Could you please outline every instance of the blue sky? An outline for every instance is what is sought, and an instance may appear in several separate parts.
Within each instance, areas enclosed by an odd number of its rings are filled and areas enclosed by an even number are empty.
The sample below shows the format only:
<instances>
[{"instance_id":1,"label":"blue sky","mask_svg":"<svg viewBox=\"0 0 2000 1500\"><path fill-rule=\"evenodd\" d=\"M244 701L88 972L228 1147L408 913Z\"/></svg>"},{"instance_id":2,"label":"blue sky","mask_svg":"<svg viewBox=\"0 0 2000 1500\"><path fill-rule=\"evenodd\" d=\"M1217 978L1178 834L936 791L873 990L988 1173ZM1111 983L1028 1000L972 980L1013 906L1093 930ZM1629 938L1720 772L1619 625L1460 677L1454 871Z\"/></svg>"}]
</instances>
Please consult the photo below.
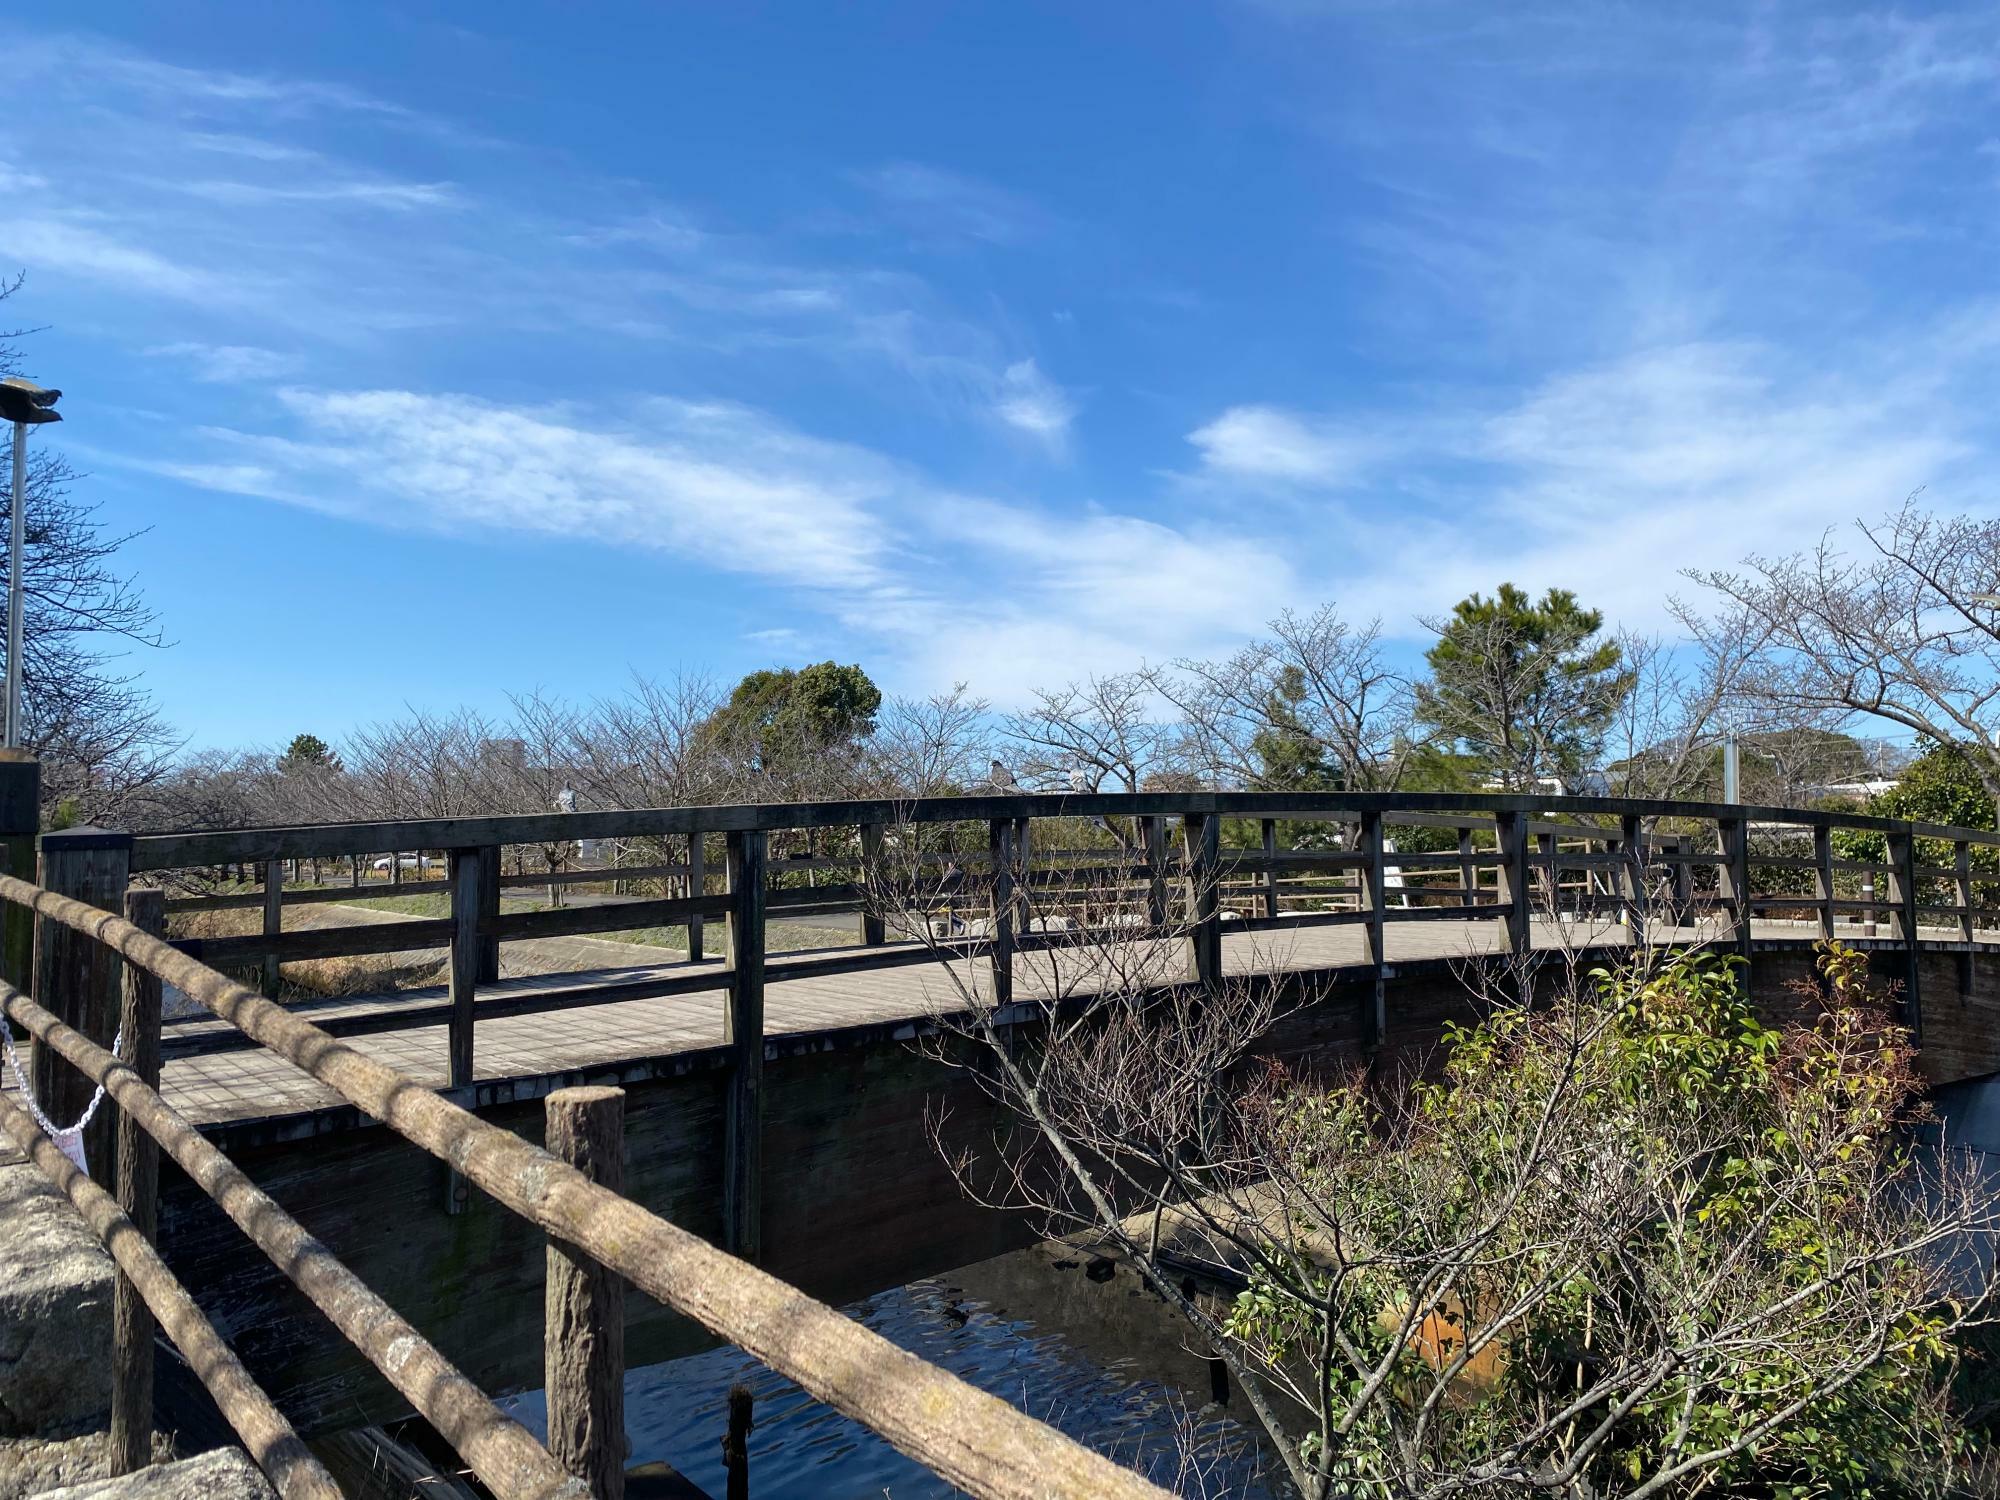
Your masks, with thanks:
<instances>
[{"instance_id":1,"label":"blue sky","mask_svg":"<svg viewBox=\"0 0 2000 1500\"><path fill-rule=\"evenodd\" d=\"M1420 616L1501 581L1571 587L1627 625L1659 627L1675 570L1795 545L1923 487L1939 508L1992 507L2000 318L2000 9L1372 4L258 6L182 2L75 9L69 31L11 17L0 143L0 264L29 271L12 321L49 326L27 346L33 373L66 389L62 444L113 526L150 525L130 557L176 645L142 662L170 718L198 744L271 743L307 727L331 736L410 702L500 708L509 688L589 696L646 674L838 657L909 693L965 682L1002 705L1079 674L1230 648L1282 607L1333 600L1415 649Z\"/></svg>"}]
</instances>

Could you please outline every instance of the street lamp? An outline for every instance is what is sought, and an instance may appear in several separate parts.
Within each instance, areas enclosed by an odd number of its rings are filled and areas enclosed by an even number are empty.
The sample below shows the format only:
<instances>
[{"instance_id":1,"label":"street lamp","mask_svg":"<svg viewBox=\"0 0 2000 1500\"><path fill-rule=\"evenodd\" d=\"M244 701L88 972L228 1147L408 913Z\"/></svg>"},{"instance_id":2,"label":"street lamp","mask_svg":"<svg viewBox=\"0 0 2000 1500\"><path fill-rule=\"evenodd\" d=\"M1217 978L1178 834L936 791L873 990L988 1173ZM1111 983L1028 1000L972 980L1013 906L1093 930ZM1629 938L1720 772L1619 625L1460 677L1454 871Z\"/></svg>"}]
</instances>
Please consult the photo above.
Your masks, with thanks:
<instances>
[{"instance_id":1,"label":"street lamp","mask_svg":"<svg viewBox=\"0 0 2000 1500\"><path fill-rule=\"evenodd\" d=\"M6 663L5 749L19 749L22 740L21 699L23 668L23 559L25 526L26 434L28 426L61 420L60 414L53 409L62 392L42 387L19 377L0 378L0 418L13 423L13 450Z\"/></svg>"}]
</instances>

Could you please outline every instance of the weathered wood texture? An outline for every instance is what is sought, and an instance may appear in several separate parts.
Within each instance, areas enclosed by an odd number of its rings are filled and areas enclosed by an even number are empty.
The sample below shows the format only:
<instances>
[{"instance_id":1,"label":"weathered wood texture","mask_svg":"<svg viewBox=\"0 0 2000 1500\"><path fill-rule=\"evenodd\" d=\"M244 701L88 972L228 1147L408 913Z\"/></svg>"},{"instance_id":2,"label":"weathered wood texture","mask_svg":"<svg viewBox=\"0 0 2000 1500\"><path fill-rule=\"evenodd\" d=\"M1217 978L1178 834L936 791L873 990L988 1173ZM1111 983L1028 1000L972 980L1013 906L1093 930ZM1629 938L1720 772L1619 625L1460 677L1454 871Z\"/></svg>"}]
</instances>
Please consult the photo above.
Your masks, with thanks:
<instances>
[{"instance_id":1,"label":"weathered wood texture","mask_svg":"<svg viewBox=\"0 0 2000 1500\"><path fill-rule=\"evenodd\" d=\"M625 1318L624 1282L581 1249L551 1234L547 1241L545 1268L544 1377L549 1451L600 1500L622 1500L625 1486L626 1433L624 1420ZM623 1092L600 1086L560 1089L545 1100L546 1149L612 1191L624 1192Z\"/></svg>"},{"instance_id":2,"label":"weathered wood texture","mask_svg":"<svg viewBox=\"0 0 2000 1500\"><path fill-rule=\"evenodd\" d=\"M40 784L40 765L28 752L0 749L0 872L31 881L36 875ZM34 924L31 912L7 904L0 908L0 978L26 991L31 984Z\"/></svg>"},{"instance_id":3,"label":"weathered wood texture","mask_svg":"<svg viewBox=\"0 0 2000 1500\"><path fill-rule=\"evenodd\" d=\"M42 920L35 924L34 995L61 1019L106 1048L114 1038L121 997L122 965L118 955L89 938L60 924ZM89 829L43 835L40 841L38 882L43 888L74 897L102 910L121 911L129 878L132 835ZM95 1086L43 1046L33 1048L30 1085L44 1114L59 1127L70 1127L88 1108ZM115 1182L115 1131L110 1112L100 1111L85 1132L83 1144L90 1175L108 1190Z\"/></svg>"},{"instance_id":4,"label":"weathered wood texture","mask_svg":"<svg viewBox=\"0 0 2000 1500\"><path fill-rule=\"evenodd\" d=\"M131 1473L150 1464L154 1422L153 1378L155 1321L138 1288L121 1268L116 1275L114 1290L110 1437L115 1473ZM149 1244L157 1241L158 1148L151 1135L130 1114L113 1104L116 1145L116 1198L119 1207ZM125 967L119 1033L123 1043L120 1057L147 1086L157 1089L160 1079L162 986L156 978L136 966ZM124 897L124 917L142 930L159 936L165 929L164 898L158 890L130 889Z\"/></svg>"}]
</instances>

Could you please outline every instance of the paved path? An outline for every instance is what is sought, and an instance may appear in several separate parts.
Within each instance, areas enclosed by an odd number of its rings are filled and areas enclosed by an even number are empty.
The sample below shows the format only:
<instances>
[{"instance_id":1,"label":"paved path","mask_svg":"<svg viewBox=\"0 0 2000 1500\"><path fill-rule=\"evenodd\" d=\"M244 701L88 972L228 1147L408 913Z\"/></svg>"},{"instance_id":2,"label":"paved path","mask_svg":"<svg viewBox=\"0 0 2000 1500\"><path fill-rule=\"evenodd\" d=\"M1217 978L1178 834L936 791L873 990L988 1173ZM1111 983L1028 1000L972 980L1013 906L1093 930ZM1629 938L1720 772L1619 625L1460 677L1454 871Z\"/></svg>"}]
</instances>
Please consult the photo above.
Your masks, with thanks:
<instances>
[{"instance_id":1,"label":"paved path","mask_svg":"<svg viewBox=\"0 0 2000 1500\"><path fill-rule=\"evenodd\" d=\"M512 998L546 989L714 974L718 984L690 993L479 1021L475 1036L475 1074L481 1080L528 1076L721 1045L724 1003L721 962L662 961L662 950L595 938L503 947L503 980L480 989L481 1001ZM984 962L946 964L936 959L889 968L785 980L786 967L798 961L882 951L850 948L771 956L767 962L766 1033L783 1035L868 1023L913 1019L961 1007L967 994L986 995ZM305 1111L338 1102L332 1091L261 1048L168 1060L164 1091L177 1106L202 1123ZM1227 973L1336 970L1365 963L1362 929L1349 926L1224 935L1224 962ZM1499 920L1390 923L1386 930L1387 960L1393 965L1498 953L1505 942ZM440 1023L353 1037L349 1043L433 1087L446 1082L446 1032ZM1098 988L1077 955L1017 955L1016 994L1088 993ZM299 1008L309 1019L438 1005L444 991L429 987L399 994L310 1003ZM1535 924L1538 947L1624 945L1624 929L1607 919ZM1153 962L1161 979L1178 975L1180 945L1161 944ZM1805 937L1810 931L1797 923L1757 924L1757 937ZM180 1023L169 1035L223 1027L212 1021ZM536 973L522 973L530 956L550 964ZM1690 941L1707 934L1680 928L1676 936Z\"/></svg>"}]
</instances>

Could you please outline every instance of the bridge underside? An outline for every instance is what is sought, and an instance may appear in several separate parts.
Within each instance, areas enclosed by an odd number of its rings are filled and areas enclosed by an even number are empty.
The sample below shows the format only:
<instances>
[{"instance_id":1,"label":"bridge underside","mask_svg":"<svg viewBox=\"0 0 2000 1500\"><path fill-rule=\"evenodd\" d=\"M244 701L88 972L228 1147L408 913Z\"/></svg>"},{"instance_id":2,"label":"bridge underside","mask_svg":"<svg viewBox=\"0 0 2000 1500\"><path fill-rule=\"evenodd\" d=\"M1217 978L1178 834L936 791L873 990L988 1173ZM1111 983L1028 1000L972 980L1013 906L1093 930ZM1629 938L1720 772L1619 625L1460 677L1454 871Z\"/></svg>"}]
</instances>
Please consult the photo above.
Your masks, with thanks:
<instances>
[{"instance_id":1,"label":"bridge underside","mask_svg":"<svg viewBox=\"0 0 2000 1500\"><path fill-rule=\"evenodd\" d=\"M934 1144L988 1150L1005 1123L973 1078L912 1044L951 990L928 965L785 984L774 955L764 1091L764 1265L811 1295L836 1304L1022 1246L1037 1227L971 1203ZM199 1052L205 1023L171 1029L167 1089L259 1183L489 1391L540 1385L544 1241L522 1221L475 1194L469 1211L447 1216L444 1167L385 1130L325 1101L317 1086L257 1051ZM721 1047L719 989L481 1021L477 1106L483 1116L539 1141L544 1094L575 1082L620 1082L627 1090L628 1195L698 1235L719 1234L727 1055ZM1439 922L1393 928L1378 1047L1373 970L1361 964L1353 928L1230 938L1226 966L1314 997L1273 1028L1266 1050L1305 1071L1362 1062L1417 1066L1434 1051L1445 1024L1477 1015L1466 973L1498 948L1497 923ZM271 1393L304 1430L344 1428L402 1413L407 1405L326 1329L273 1267L243 1253L241 1235L199 1191L164 1168L161 1249ZM1918 956L1925 1071L1939 1085L2000 1071L2000 944L1945 942L1941 935ZM1753 944L1752 990L1776 1011L1812 976L1811 944L1798 927L1759 924ZM706 1346L701 1331L637 1296L631 1300L627 1358L636 1366ZM355 1038L421 1079L443 1073L443 1028L425 1027ZM1567 932L1568 945L1596 962L1626 944L1617 927ZM1886 979L1907 973L1900 944L1860 942ZM535 978L493 985L494 1002L532 992ZM408 997L341 1002L346 1008L424 1003ZM636 982L628 969L604 984Z\"/></svg>"}]
</instances>

